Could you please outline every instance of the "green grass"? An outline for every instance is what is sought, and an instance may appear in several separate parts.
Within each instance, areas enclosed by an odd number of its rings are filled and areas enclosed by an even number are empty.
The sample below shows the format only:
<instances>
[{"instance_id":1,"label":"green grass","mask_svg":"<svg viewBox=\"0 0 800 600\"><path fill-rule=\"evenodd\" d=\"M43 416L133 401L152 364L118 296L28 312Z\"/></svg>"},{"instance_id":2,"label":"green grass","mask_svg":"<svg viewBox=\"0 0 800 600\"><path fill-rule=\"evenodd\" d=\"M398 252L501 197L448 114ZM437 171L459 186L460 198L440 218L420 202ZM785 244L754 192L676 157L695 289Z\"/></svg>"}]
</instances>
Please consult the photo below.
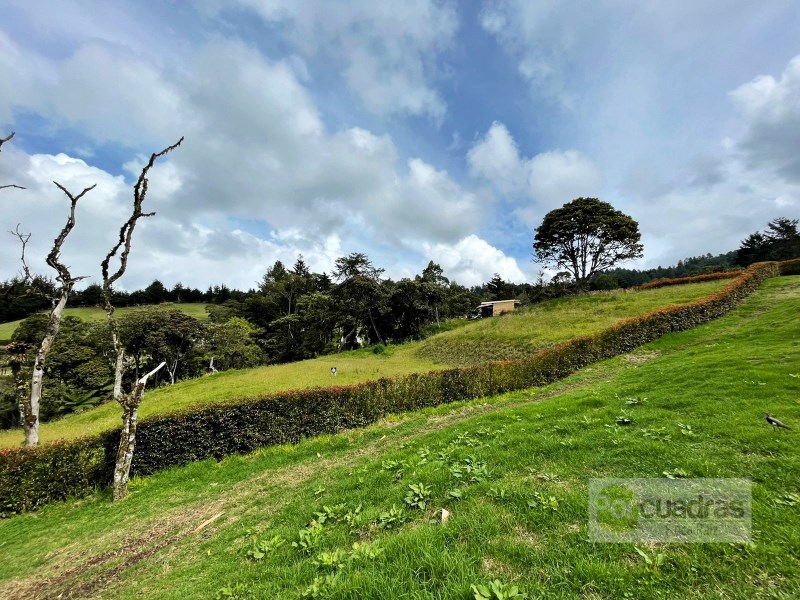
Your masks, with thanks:
<instances>
[{"instance_id":1,"label":"green grass","mask_svg":"<svg viewBox=\"0 0 800 600\"><path fill-rule=\"evenodd\" d=\"M238 371L228 371L147 392L139 413L141 417L169 412L197 404L204 404L229 398L260 394L284 390L349 384L472 363L477 356L485 360L514 358L560 341L602 329L620 320L650 311L661 306L689 302L722 288L728 282L714 281L705 283L676 286L638 292L597 294L547 302L516 314L474 322L449 330L454 326L447 324L444 332L419 342L387 347L384 353L375 355L369 348L310 360ZM91 410L40 425L40 439L44 443L58 439L67 439L112 429L120 424L120 408L110 401ZM0 432L0 447L18 446L24 437L20 429ZM330 375L331 366L336 366L338 374L335 380Z\"/></svg>"},{"instance_id":2,"label":"green grass","mask_svg":"<svg viewBox=\"0 0 800 600\"><path fill-rule=\"evenodd\" d=\"M104 310L96 307L82 307L78 308L66 308L63 315L77 317L85 321L92 322L104 321L107 318ZM201 320L206 320L208 315L205 309L206 304L198 303L164 303L156 306L160 308L178 309L188 315ZM12 321L13 322L0 323L0 344L9 341L22 320ZM121 316L129 312L152 307L122 307L116 310L116 315Z\"/></svg>"},{"instance_id":3,"label":"green grass","mask_svg":"<svg viewBox=\"0 0 800 600\"><path fill-rule=\"evenodd\" d=\"M620 320L667 305L685 303L719 290L730 282L719 280L705 283L675 286L643 291L600 293L586 296L562 298L529 307L516 313L478 321L473 326L441 334L421 345L418 350L419 356L439 362L460 365L487 361L522 358L543 347L555 344L569 338L591 333L607 327Z\"/></svg>"},{"instance_id":4,"label":"green grass","mask_svg":"<svg viewBox=\"0 0 800 600\"><path fill-rule=\"evenodd\" d=\"M669 335L629 355L596 364L552 386L397 416L371 427L216 461L209 460L133 481L131 497L113 505L105 492L78 502L67 502L0 522L0 597L59 596L113 598L213 598L220 590L238 585L238 597L294 599L331 568L323 565L337 549L341 559L356 541L374 544L379 556L354 560L342 568L328 597L340 599L385 598L471 599L470 585L496 579L517 585L532 598L800 598L800 453L795 432L772 432L761 416L767 410L800 430L800 276L769 280L731 315L690 331ZM638 544L647 556L664 555L658 570L648 566L633 544L600 544L587 541L588 479L595 477L658 477L679 468L690 477L746 477L753 481L753 544ZM306 555L291 544L326 505L334 512L346 513L361 505L362 522L351 529L343 520L324 523L318 548ZM430 501L424 510L408 508L404 502L411 483L430 488ZM246 554L258 543L279 536L288 542L256 562ZM468 460L487 470L476 483L455 476L453 469ZM394 505L407 522L389 530L376 526ZM537 495L558 502L554 510L537 502ZM449 522L440 525L436 510L450 510ZM620 414L628 414L631 426L615 426ZM454 487L463 491L460 501L449 496ZM664 429L657 438L644 434Z\"/></svg>"}]
</instances>

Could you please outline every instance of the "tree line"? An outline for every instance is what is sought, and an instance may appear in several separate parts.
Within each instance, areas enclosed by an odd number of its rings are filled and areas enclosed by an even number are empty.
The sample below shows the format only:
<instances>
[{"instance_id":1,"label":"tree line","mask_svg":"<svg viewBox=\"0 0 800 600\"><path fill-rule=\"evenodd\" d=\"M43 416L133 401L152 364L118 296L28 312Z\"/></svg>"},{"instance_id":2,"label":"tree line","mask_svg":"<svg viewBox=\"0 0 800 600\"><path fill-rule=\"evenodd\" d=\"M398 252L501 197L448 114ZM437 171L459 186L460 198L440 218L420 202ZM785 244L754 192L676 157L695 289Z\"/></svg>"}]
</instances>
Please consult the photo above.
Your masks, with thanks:
<instances>
[{"instance_id":1,"label":"tree line","mask_svg":"<svg viewBox=\"0 0 800 600\"><path fill-rule=\"evenodd\" d=\"M165 367L150 378L151 385L169 384L211 372L298 360L367 345L398 343L426 335L426 328L449 318L466 316L479 302L470 290L446 279L440 266L431 261L419 275L397 281L382 278L383 269L375 267L365 254L355 253L339 258L331 275L310 272L301 255L290 269L277 260L264 275L257 289L244 293L231 292L227 300L208 306L209 319L204 322L165 304L130 311L117 317L120 341L126 349L126 367L123 372L122 387L129 390L140 377L163 362ZM114 355L107 322L87 322L74 317L64 317L48 356L40 419L47 420L94 405L111 396L114 372ZM48 314L34 314L23 320L11 339L15 347L35 347L45 337L49 321ZM8 427L20 424L12 381L8 379L0 383L0 426Z\"/></svg>"},{"instance_id":2,"label":"tree line","mask_svg":"<svg viewBox=\"0 0 800 600\"><path fill-rule=\"evenodd\" d=\"M756 231L742 240L738 249L715 255L710 254L682 259L673 266L665 267L659 266L655 268L642 270L619 268L610 269L599 275L592 281L592 289L611 289L632 287L658 279L684 277L744 268L756 262L790 259L800 257L800 233L798 229L798 219L779 217L770 221L763 231Z\"/></svg>"}]
</instances>

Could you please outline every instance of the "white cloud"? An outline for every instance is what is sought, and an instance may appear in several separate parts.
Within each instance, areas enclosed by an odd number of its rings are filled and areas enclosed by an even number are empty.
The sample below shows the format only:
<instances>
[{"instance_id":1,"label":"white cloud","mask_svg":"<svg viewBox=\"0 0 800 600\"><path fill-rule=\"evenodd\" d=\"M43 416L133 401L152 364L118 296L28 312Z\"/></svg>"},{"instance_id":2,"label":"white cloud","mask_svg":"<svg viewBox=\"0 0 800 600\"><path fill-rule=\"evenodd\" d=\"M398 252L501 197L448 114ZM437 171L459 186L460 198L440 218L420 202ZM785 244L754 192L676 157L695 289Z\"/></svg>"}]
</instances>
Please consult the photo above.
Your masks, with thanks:
<instances>
[{"instance_id":1,"label":"white cloud","mask_svg":"<svg viewBox=\"0 0 800 600\"><path fill-rule=\"evenodd\" d=\"M519 283L528 280L519 267L515 259L506 255L500 250L494 247L484 240L473 234L466 237L453 244L445 244L441 243L433 244L426 243L424 247L426 256L441 266L448 277L466 286L479 285L489 280L497 272L504 280Z\"/></svg>"},{"instance_id":2,"label":"white cloud","mask_svg":"<svg viewBox=\"0 0 800 600\"><path fill-rule=\"evenodd\" d=\"M446 110L445 102L433 86L437 75L436 56L452 44L458 27L457 11L452 3L429 0L409 0L391 3L357 0L344 3L321 0L239 0L239 4L253 9L270 25L279 24L289 28L289 38L300 53L311 58L325 57L340 67L351 91L359 96L369 110L379 114L397 113L428 116L440 122ZM214 10L221 11L227 4L217 3Z\"/></svg>"},{"instance_id":3,"label":"white cloud","mask_svg":"<svg viewBox=\"0 0 800 600\"><path fill-rule=\"evenodd\" d=\"M467 155L467 161L472 175L487 180L501 193L516 194L526 192L527 181L526 170L520 155L518 147L505 125L495 120L490 127L485 136L472 146Z\"/></svg>"},{"instance_id":4,"label":"white cloud","mask_svg":"<svg viewBox=\"0 0 800 600\"><path fill-rule=\"evenodd\" d=\"M52 182L57 181L76 196L85 188L96 184L96 188L84 196L77 205L76 225L63 245L62 256L64 263L72 267L72 274L93 276L97 282L100 261L112 245L120 226L126 217L124 213L130 191L121 177L115 177L80 160L61 154L53 156L39 154L28 156L20 152L8 153L4 149L2 155L0 179L13 177L28 189L0 194L0 210L3 215L4 229L11 229L19 222L21 231L33 233L27 251L28 264L35 272L55 276L44 260L58 233L63 227L68 216L69 200ZM2 277L12 276L18 269L19 243L11 235L0 235L0 255L7 258L2 265Z\"/></svg>"},{"instance_id":5,"label":"white cloud","mask_svg":"<svg viewBox=\"0 0 800 600\"><path fill-rule=\"evenodd\" d=\"M590 159L578 151L570 150L565 152L554 151L537 154L530 160L528 180L531 195L546 208L554 208L581 196L592 196L596 197L603 182L600 171Z\"/></svg>"},{"instance_id":6,"label":"white cloud","mask_svg":"<svg viewBox=\"0 0 800 600\"><path fill-rule=\"evenodd\" d=\"M113 48L83 47L67 61L47 63L61 89L81 89L77 82L89 76L120 82L120 98L98 91L104 104L93 121L92 106L82 107L76 95L51 104L53 119L83 127L86 135L95 141L145 139L137 145L157 150L186 134L183 146L158 163L151 176L148 205L159 214L141 225L141 243L125 285L136 288L157 276L167 284L178 280L189 286L217 280L246 288L253 284L253 271L263 271L276 259L292 262L301 251L313 267L329 270L335 258L331 252L362 251L388 259L389 275L405 274L424 242L451 244L472 232L480 223L479 199L443 171L416 157L401 161L392 138L356 126L332 132L322 122L315 101L289 61L270 61L245 43L213 40L197 48L193 60L180 72L155 70L128 56L116 56ZM104 233L83 241L74 261L77 268L89 269L110 246L107 234L114 235L130 202L130 186L148 157L134 155L124 166L128 182L66 155L25 155L15 150L2 155L0 177L11 180L15 174L26 174L18 184L30 187L28 198L50 198L48 206L57 206L50 179L56 178L73 187L101 183L80 208L94 214L81 217L86 228ZM29 200L4 214L4 221L29 223L42 243L54 237L63 219L60 210L49 211L44 219L31 222ZM132 83L144 72L151 72L147 97L155 102L149 107L132 98L140 96ZM17 267L3 266L2 276L10 276ZM11 250L8 239L1 249Z\"/></svg>"},{"instance_id":7,"label":"white cloud","mask_svg":"<svg viewBox=\"0 0 800 600\"><path fill-rule=\"evenodd\" d=\"M33 53L26 52L16 44L8 34L0 29L0 79L3 83L5 90L13 90L13 94L9 93L0 94L0 123L12 122L14 107L24 104L28 104L36 109L40 109L44 104L42 95L38 93L42 81L52 77L52 70L48 63Z\"/></svg>"},{"instance_id":8,"label":"white cloud","mask_svg":"<svg viewBox=\"0 0 800 600\"><path fill-rule=\"evenodd\" d=\"M518 209L518 213L530 224L538 223L545 212L581 196L597 197L604 180L599 169L587 156L576 150L543 152L530 158L520 156L519 148L504 124L495 121L484 137L476 142L466 156L472 175L487 181L496 192L527 200L528 204Z\"/></svg>"},{"instance_id":9,"label":"white cloud","mask_svg":"<svg viewBox=\"0 0 800 600\"><path fill-rule=\"evenodd\" d=\"M779 80L770 75L761 75L731 92L730 96L741 118L744 130L738 145L745 155L746 160L752 167L764 167L773 170L788 180L800 184L800 152L798 152L798 140L800 140L800 55L790 60Z\"/></svg>"},{"instance_id":10,"label":"white cloud","mask_svg":"<svg viewBox=\"0 0 800 600\"><path fill-rule=\"evenodd\" d=\"M34 112L50 120L53 128L70 126L99 143L115 142L132 148L154 139L167 139L184 126L179 92L165 74L124 47L91 41L78 47L72 54L63 59L49 59L20 45L0 30L0 76L13 94L0 95L0 123L11 121L15 111Z\"/></svg>"},{"instance_id":11,"label":"white cloud","mask_svg":"<svg viewBox=\"0 0 800 600\"><path fill-rule=\"evenodd\" d=\"M519 74L531 84L532 90L539 94L557 99L565 106L572 106L572 96L564 79L563 65L579 40L578 32L584 25L586 11L569 8L565 3L558 0L543 0L535 2L527 2L523 0L513 0L501 3L485 3L480 16L480 23L484 30L496 37L510 55L515 57ZM566 12L570 18L563 18Z\"/></svg>"}]
</instances>

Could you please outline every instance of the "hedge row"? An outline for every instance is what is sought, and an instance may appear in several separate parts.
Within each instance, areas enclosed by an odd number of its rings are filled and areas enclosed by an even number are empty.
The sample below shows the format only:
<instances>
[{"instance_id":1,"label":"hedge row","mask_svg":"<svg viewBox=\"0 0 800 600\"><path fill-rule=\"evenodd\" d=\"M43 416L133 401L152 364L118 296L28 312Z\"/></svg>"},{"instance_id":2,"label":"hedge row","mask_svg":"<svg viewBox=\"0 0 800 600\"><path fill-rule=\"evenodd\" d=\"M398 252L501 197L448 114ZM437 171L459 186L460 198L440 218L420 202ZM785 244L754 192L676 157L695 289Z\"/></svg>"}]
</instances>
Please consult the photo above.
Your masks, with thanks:
<instances>
[{"instance_id":1,"label":"hedge row","mask_svg":"<svg viewBox=\"0 0 800 600\"><path fill-rule=\"evenodd\" d=\"M721 279L731 279L740 276L743 271L740 270L736 271L730 271L710 273L687 277L660 279L648 282L640 285L635 289L643 290L659 288L668 286L702 282Z\"/></svg>"},{"instance_id":2,"label":"hedge row","mask_svg":"<svg viewBox=\"0 0 800 600\"><path fill-rule=\"evenodd\" d=\"M779 263L780 275L784 276L795 275L800 275L800 258L796 259L786 260Z\"/></svg>"},{"instance_id":3,"label":"hedge row","mask_svg":"<svg viewBox=\"0 0 800 600\"><path fill-rule=\"evenodd\" d=\"M521 360L493 362L467 367L382 379L353 386L291 391L257 397L241 398L210 406L144 419L139 423L133 473L141 476L206 458L248 452L260 447L295 442L307 437L370 424L388 414L548 384L562 378L591 363L625 353L670 332L686 330L727 313L765 279L785 271L775 263L760 263L747 269L722 290L698 301L657 310L619 323L603 331L568 341ZM110 483L119 430L92 437L38 447L0 450L0 518L33 509L47 502L86 495ZM800 269L800 265L785 268Z\"/></svg>"}]
</instances>

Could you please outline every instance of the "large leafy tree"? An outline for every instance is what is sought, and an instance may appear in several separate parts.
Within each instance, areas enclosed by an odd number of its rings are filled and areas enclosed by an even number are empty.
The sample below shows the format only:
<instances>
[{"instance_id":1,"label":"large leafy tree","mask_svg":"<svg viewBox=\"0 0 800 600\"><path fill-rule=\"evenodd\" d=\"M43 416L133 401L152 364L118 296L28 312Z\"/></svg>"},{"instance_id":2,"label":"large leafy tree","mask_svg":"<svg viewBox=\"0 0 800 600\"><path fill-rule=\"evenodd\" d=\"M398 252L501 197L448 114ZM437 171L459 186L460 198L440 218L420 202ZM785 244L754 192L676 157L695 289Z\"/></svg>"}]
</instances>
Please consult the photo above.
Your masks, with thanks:
<instances>
[{"instance_id":1,"label":"large leafy tree","mask_svg":"<svg viewBox=\"0 0 800 600\"><path fill-rule=\"evenodd\" d=\"M533 246L537 261L569 271L578 286L583 286L597 274L612 267L620 261L641 257L643 250L638 224L633 218L617 210L610 204L595 198L580 197L546 214L542 223L536 230Z\"/></svg>"},{"instance_id":2,"label":"large leafy tree","mask_svg":"<svg viewBox=\"0 0 800 600\"><path fill-rule=\"evenodd\" d=\"M770 260L783 260L800 256L800 234L798 230L798 220L779 217L769 222L765 231L761 232L756 231L745 238L736 253L736 261L738 265L746 266L755 262Z\"/></svg>"},{"instance_id":3,"label":"large leafy tree","mask_svg":"<svg viewBox=\"0 0 800 600\"><path fill-rule=\"evenodd\" d=\"M375 267L364 253L352 253L345 257L341 257L336 260L333 276L339 283L334 292L334 299L337 304L341 325L344 335L344 345L349 348L359 330L365 331L371 342L385 343L375 321L386 311L387 292L381 284L381 279L384 269Z\"/></svg>"},{"instance_id":4,"label":"large leafy tree","mask_svg":"<svg viewBox=\"0 0 800 600\"><path fill-rule=\"evenodd\" d=\"M120 339L126 349L126 355L132 360L134 368L133 379L138 380L143 372L147 372L164 360L166 368L171 384L180 378L192 376L193 358L200 352L200 342L204 339L205 327L200 321L176 309L162 309L155 306L130 312L119 318L119 331ZM158 376L154 375L153 381L158 384Z\"/></svg>"}]
</instances>

